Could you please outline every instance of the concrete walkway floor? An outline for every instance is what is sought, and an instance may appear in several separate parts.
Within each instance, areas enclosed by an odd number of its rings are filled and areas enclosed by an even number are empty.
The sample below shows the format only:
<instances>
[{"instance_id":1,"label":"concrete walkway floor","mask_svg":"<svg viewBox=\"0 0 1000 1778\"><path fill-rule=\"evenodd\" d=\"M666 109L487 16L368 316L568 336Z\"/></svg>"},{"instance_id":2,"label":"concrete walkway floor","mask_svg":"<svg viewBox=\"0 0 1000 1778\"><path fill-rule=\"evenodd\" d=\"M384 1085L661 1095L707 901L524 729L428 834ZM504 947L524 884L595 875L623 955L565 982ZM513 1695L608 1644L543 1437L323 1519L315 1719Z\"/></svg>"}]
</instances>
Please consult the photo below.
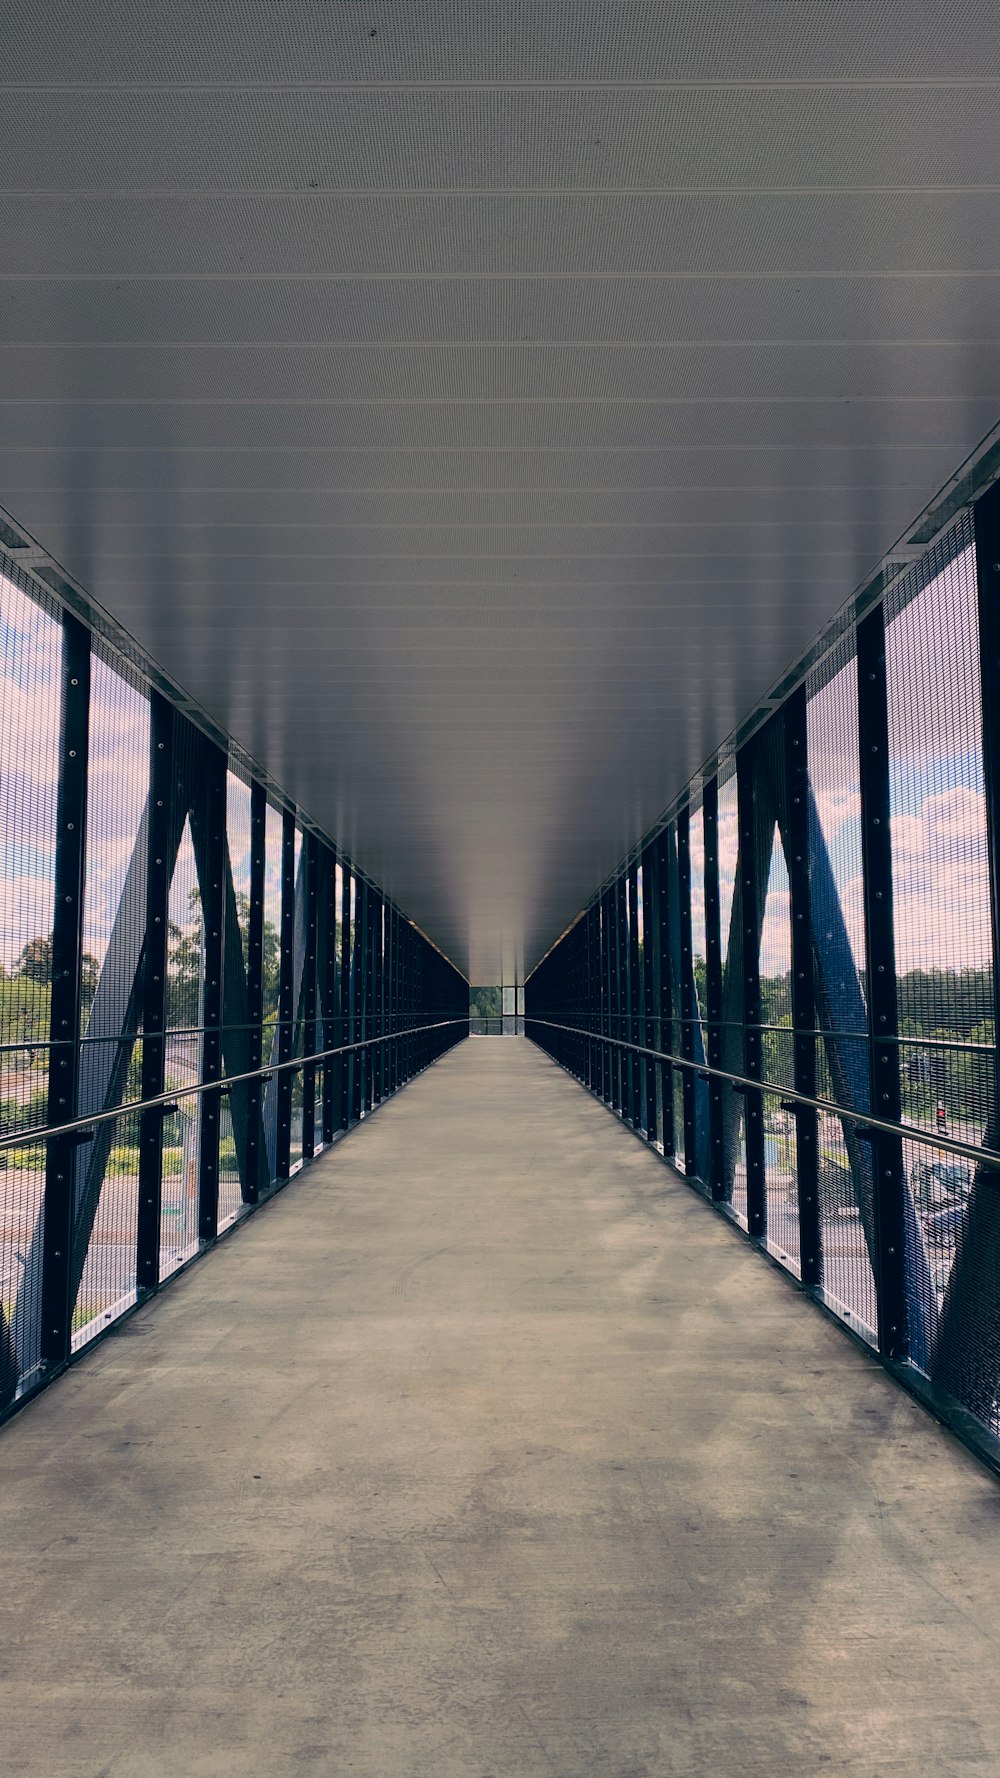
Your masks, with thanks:
<instances>
[{"instance_id":1,"label":"concrete walkway floor","mask_svg":"<svg viewBox=\"0 0 1000 1778\"><path fill-rule=\"evenodd\" d=\"M1000 1490L994 1480L601 1107L525 1041L471 1039L411 1086L0 1433L3 1581L0 1609L0 1772L63 1778L762 1778L821 1773L856 1778L995 1778L1000 1765Z\"/></svg>"}]
</instances>

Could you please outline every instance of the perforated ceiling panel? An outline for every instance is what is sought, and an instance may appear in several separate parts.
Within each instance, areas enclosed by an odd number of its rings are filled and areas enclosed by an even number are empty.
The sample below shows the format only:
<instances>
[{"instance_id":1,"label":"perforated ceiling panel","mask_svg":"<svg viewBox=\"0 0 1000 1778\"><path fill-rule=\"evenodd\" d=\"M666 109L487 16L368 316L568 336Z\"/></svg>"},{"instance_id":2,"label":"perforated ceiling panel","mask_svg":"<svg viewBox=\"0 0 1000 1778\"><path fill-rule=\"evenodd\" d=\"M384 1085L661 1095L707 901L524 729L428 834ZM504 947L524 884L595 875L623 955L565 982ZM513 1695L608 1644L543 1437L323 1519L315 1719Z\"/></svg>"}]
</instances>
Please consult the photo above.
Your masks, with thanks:
<instances>
[{"instance_id":1,"label":"perforated ceiling panel","mask_svg":"<svg viewBox=\"0 0 1000 1778\"><path fill-rule=\"evenodd\" d=\"M0 146L0 500L478 981L531 964L683 783L776 678L999 417L1000 23L991 0L878 4L871 0L495 1L335 0L173 4L18 2L5 13Z\"/></svg>"}]
</instances>

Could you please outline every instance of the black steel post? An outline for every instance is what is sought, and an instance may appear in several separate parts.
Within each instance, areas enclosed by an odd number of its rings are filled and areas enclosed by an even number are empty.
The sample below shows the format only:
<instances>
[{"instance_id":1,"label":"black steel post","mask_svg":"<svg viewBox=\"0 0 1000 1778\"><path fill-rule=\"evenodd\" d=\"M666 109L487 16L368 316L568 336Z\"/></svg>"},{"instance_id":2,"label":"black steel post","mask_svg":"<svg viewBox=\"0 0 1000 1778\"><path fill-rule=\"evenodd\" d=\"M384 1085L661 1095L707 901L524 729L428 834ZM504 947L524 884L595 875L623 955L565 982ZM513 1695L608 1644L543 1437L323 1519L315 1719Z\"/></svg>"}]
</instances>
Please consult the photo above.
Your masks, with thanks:
<instances>
[{"instance_id":1,"label":"black steel post","mask_svg":"<svg viewBox=\"0 0 1000 1778\"><path fill-rule=\"evenodd\" d=\"M793 1035L794 1084L797 1092L815 1098L817 1081L815 1024L816 1020L809 866L809 789L806 691L802 686L791 694L782 711L787 815L787 866L790 888L791 936L791 995ZM822 1254L818 1182L818 1128L815 1108L797 1105L793 1114L796 1122L796 1159L800 1238L800 1268L803 1285L816 1288L822 1281Z\"/></svg>"},{"instance_id":2,"label":"black steel post","mask_svg":"<svg viewBox=\"0 0 1000 1778\"><path fill-rule=\"evenodd\" d=\"M384 945L385 904L380 894L373 893L372 977L372 1005L371 1036L380 1039L383 1033ZM377 1042L372 1050L372 1106L377 1106L384 1096L382 1080L383 1060L383 1043Z\"/></svg>"},{"instance_id":3,"label":"black steel post","mask_svg":"<svg viewBox=\"0 0 1000 1778\"><path fill-rule=\"evenodd\" d=\"M318 943L318 983L322 1035L319 1047L327 1051L337 1043L336 1028L336 861L334 852L324 844L320 846L319 898L317 935ZM320 1123L321 1139L324 1147L332 1143L335 1126L335 1059L329 1056L322 1065L322 1081Z\"/></svg>"},{"instance_id":4,"label":"black steel post","mask_svg":"<svg viewBox=\"0 0 1000 1778\"><path fill-rule=\"evenodd\" d=\"M163 1094L165 1079L166 984L168 948L168 908L171 868L170 843L174 721L174 707L157 691L150 692L150 753L147 839L145 930L142 973L142 1008L141 1097L146 1100ZM140 1114L139 1192L137 1222L137 1282L140 1292L152 1290L158 1285L162 1183L163 1113L157 1108Z\"/></svg>"},{"instance_id":5,"label":"black steel post","mask_svg":"<svg viewBox=\"0 0 1000 1778\"><path fill-rule=\"evenodd\" d=\"M657 978L655 986L657 1035L657 1046L662 1052L673 1049L674 989L671 949L671 875L670 868L672 843L669 830L664 829L656 839L655 920L657 935ZM661 1116L661 1141L665 1155L675 1155L676 1145L674 1112L673 1065L669 1063L658 1063Z\"/></svg>"},{"instance_id":6,"label":"black steel post","mask_svg":"<svg viewBox=\"0 0 1000 1778\"><path fill-rule=\"evenodd\" d=\"M638 864L632 863L627 874L628 924L628 1042L635 1047L629 1049L629 1088L628 1115L633 1128L638 1130L642 1123L640 1061L637 1051L642 1041L639 931L638 926Z\"/></svg>"},{"instance_id":7,"label":"black steel post","mask_svg":"<svg viewBox=\"0 0 1000 1778\"><path fill-rule=\"evenodd\" d=\"M378 915L378 896L371 886L366 885L365 1007L365 1026L361 1035L368 1041L365 1051L365 1109L370 1112L374 1107L375 1049L370 1040L376 1035L376 1007L375 952Z\"/></svg>"},{"instance_id":8,"label":"black steel post","mask_svg":"<svg viewBox=\"0 0 1000 1778\"><path fill-rule=\"evenodd\" d=\"M610 1106L613 1096L613 1075L612 1060L614 1052L609 1040L613 1035L613 896L611 890L606 890L601 899L601 949L602 997L601 1030L605 1040L602 1046L601 1095L604 1102Z\"/></svg>"},{"instance_id":9,"label":"black steel post","mask_svg":"<svg viewBox=\"0 0 1000 1778\"><path fill-rule=\"evenodd\" d=\"M642 860L642 904L643 926L642 961L642 1006L643 1012L642 1039L646 1049L656 1049L655 1018L655 962L657 941L655 913L655 846L647 845ZM648 1056L643 1063L643 1117L646 1136L651 1143L657 1142L656 1064Z\"/></svg>"},{"instance_id":10,"label":"black steel post","mask_svg":"<svg viewBox=\"0 0 1000 1778\"><path fill-rule=\"evenodd\" d=\"M365 1009L364 994L366 975L366 886L362 878L354 876L354 909L351 982L352 990L352 1021L351 1042L358 1045L363 1038ZM364 1109L365 1058L363 1049L357 1048L351 1054L352 1074L351 1121L357 1123Z\"/></svg>"},{"instance_id":11,"label":"black steel post","mask_svg":"<svg viewBox=\"0 0 1000 1778\"><path fill-rule=\"evenodd\" d=\"M756 749L752 739L737 753L737 780L739 847L738 865L743 926L742 937L742 1003L745 1077L755 1081L763 1078L759 965L760 931L756 830L754 812ZM753 1088L745 1090L745 1145L747 1176L747 1217L749 1234L755 1239L763 1239L766 1225L765 1154L762 1095Z\"/></svg>"},{"instance_id":12,"label":"black steel post","mask_svg":"<svg viewBox=\"0 0 1000 1778\"><path fill-rule=\"evenodd\" d=\"M340 1028L339 1043L345 1052L340 1059L338 1074L340 1087L339 1104L340 1128L345 1131L349 1129L351 1120L352 1085L351 1059L345 1048L353 1041L352 1016L351 878L350 866L342 860L341 871L341 927Z\"/></svg>"},{"instance_id":13,"label":"black steel post","mask_svg":"<svg viewBox=\"0 0 1000 1778\"><path fill-rule=\"evenodd\" d=\"M220 1079L223 1071L221 1040L223 977L224 881L226 830L226 755L210 741L200 736L200 782L196 787L206 841L207 875L200 883L203 929L203 964L201 1070L202 1083L208 1085ZM218 1090L202 1094L199 1148L199 1236L203 1243L214 1240L218 1230L218 1214L221 1095Z\"/></svg>"},{"instance_id":14,"label":"black steel post","mask_svg":"<svg viewBox=\"0 0 1000 1778\"><path fill-rule=\"evenodd\" d=\"M279 1064L291 1062L293 1057L295 1008L294 934L295 930L295 817L286 809L282 818L281 929L280 935L277 1060ZM284 1067L277 1073L275 1082L277 1115L276 1179L282 1181L288 1179L290 1166L293 1077L290 1068Z\"/></svg>"},{"instance_id":15,"label":"black steel post","mask_svg":"<svg viewBox=\"0 0 1000 1778\"><path fill-rule=\"evenodd\" d=\"M627 1035L627 992L628 964L627 935L627 890L624 876L619 876L613 887L614 945L613 959L614 971L614 1012L613 1033L617 1041L613 1054L613 1105L621 1116L627 1116L627 1097L628 1087L626 1054L621 1046Z\"/></svg>"},{"instance_id":16,"label":"black steel post","mask_svg":"<svg viewBox=\"0 0 1000 1778\"><path fill-rule=\"evenodd\" d=\"M388 986L387 1017L390 1040L386 1046L388 1067L388 1093L394 1093L398 1085L398 967L398 911L392 906L388 913L387 958L387 974Z\"/></svg>"},{"instance_id":17,"label":"black steel post","mask_svg":"<svg viewBox=\"0 0 1000 1778\"><path fill-rule=\"evenodd\" d=\"M678 855L678 913L680 937L680 991L681 1055L687 1061L694 1061L694 1030L697 1014L693 966L691 910L690 829L690 810L686 808L679 813L676 826ZM682 1094L684 1129L684 1152L685 1172L689 1177L698 1175L695 1076L689 1066L682 1072Z\"/></svg>"},{"instance_id":18,"label":"black steel post","mask_svg":"<svg viewBox=\"0 0 1000 1778\"><path fill-rule=\"evenodd\" d=\"M299 1013L302 1029L302 1055L309 1056L317 1051L317 1001L320 858L320 841L313 833L303 835L305 880L305 925ZM307 1160L313 1157L316 1146L316 1122L315 1117L317 1064L306 1061L302 1074L302 1159Z\"/></svg>"},{"instance_id":19,"label":"black steel post","mask_svg":"<svg viewBox=\"0 0 1000 1778\"><path fill-rule=\"evenodd\" d=\"M582 923L584 930L582 942L584 958L584 994L585 998L583 1027L588 1035L584 1040L584 1077L589 1090L596 1093L597 1059L596 1035L597 977L597 926L595 918L596 908L591 906L585 912ZM522 1003L526 1005L525 990L521 989Z\"/></svg>"},{"instance_id":20,"label":"black steel post","mask_svg":"<svg viewBox=\"0 0 1000 1778\"><path fill-rule=\"evenodd\" d=\"M857 625L857 655L864 890L870 1048L871 1101L873 1114L897 1123L901 1116L890 819L890 786L884 614L879 606ZM872 1136L876 1235L876 1281L879 1345L883 1355L895 1361L906 1357L909 1345L905 1241L905 1183L901 1139L879 1131Z\"/></svg>"},{"instance_id":21,"label":"black steel post","mask_svg":"<svg viewBox=\"0 0 1000 1778\"><path fill-rule=\"evenodd\" d=\"M712 777L703 788L703 808L705 875L706 971L706 1058L709 1068L722 1068L722 1000L723 980L720 919L721 915L718 837L718 780ZM713 1201L720 1202L725 1198L725 1172L724 1149L725 1131L724 1082L711 1074L707 1084L709 1177L707 1181Z\"/></svg>"},{"instance_id":22,"label":"black steel post","mask_svg":"<svg viewBox=\"0 0 1000 1778\"><path fill-rule=\"evenodd\" d=\"M247 927L246 1016L248 1026L247 1063L249 1069L260 1069L263 1059L264 970L264 911L266 868L266 792L262 784L251 781L251 804L250 901ZM262 1113L264 1098L263 1085L259 1079L250 1083L247 1090L247 1178L243 1193L245 1201L252 1204L258 1202L260 1187L267 1185L266 1150L263 1140Z\"/></svg>"},{"instance_id":23,"label":"black steel post","mask_svg":"<svg viewBox=\"0 0 1000 1778\"><path fill-rule=\"evenodd\" d=\"M76 1116L79 1067L81 968L84 892L90 689L90 633L79 620L67 613L63 616L60 729L51 964L50 1033L47 1122L56 1126ZM48 1366L66 1362L71 1344L71 1254L73 1238L73 1178L77 1137L50 1139L47 1149L43 1219L43 1260L40 1356Z\"/></svg>"}]
</instances>

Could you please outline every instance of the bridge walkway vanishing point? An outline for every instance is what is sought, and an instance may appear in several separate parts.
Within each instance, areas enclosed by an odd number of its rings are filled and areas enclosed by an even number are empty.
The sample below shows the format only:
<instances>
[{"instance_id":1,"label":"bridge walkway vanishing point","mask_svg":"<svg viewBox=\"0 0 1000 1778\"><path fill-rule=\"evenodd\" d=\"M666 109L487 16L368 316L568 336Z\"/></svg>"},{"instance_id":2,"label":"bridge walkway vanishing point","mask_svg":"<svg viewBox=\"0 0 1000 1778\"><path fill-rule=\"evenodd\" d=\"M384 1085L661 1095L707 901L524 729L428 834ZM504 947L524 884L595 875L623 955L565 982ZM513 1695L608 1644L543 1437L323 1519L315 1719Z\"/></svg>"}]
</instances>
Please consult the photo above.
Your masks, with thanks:
<instances>
[{"instance_id":1,"label":"bridge walkway vanishing point","mask_svg":"<svg viewBox=\"0 0 1000 1778\"><path fill-rule=\"evenodd\" d=\"M527 1041L464 1042L91 1354L0 1435L2 1771L56 1778L635 1778L770 1778L823 1772L831 1778L995 1778L1000 1732L1000 1490L992 1477L666 1167Z\"/></svg>"}]
</instances>

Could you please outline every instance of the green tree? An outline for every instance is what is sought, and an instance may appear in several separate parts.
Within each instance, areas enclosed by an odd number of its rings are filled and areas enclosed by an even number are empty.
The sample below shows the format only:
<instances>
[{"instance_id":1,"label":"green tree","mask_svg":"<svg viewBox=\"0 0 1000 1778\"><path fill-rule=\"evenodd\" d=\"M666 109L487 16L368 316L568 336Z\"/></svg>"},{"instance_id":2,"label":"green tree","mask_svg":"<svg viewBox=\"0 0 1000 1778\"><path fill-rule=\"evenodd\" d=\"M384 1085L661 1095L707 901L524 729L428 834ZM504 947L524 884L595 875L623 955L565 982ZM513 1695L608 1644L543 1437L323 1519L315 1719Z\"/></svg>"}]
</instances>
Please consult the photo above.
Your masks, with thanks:
<instances>
[{"instance_id":1,"label":"green tree","mask_svg":"<svg viewBox=\"0 0 1000 1778\"><path fill-rule=\"evenodd\" d=\"M47 985L52 980L52 937L38 936L28 941L23 947L14 971L15 978Z\"/></svg>"},{"instance_id":2,"label":"green tree","mask_svg":"<svg viewBox=\"0 0 1000 1778\"><path fill-rule=\"evenodd\" d=\"M501 990L499 986L482 986L470 988L470 1017L494 1018L501 1016L502 1010Z\"/></svg>"}]
</instances>

